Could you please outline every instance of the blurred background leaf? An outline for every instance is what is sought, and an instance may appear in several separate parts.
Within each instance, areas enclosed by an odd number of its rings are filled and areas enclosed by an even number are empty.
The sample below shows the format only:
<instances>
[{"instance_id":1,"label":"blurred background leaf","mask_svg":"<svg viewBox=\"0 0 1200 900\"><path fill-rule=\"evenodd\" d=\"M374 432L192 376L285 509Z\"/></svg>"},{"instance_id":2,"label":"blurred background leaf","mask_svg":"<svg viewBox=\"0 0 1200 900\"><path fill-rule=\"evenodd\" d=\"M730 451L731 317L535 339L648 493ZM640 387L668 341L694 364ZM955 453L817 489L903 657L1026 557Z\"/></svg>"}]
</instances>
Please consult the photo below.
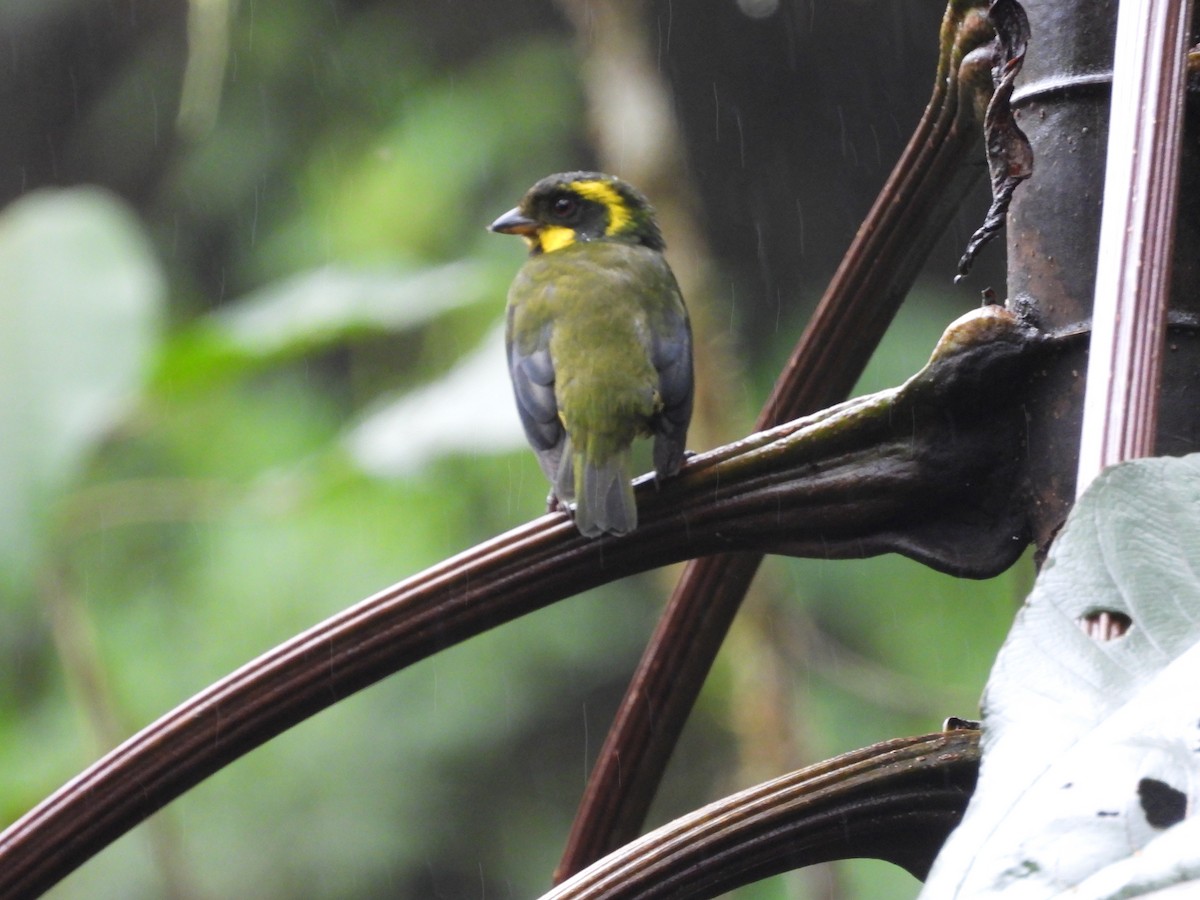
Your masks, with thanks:
<instances>
[{"instance_id":1,"label":"blurred background leaf","mask_svg":"<svg viewBox=\"0 0 1200 900\"><path fill-rule=\"evenodd\" d=\"M101 190L83 189L32 192L0 212L0 418L0 568L9 589L28 590L34 568L44 559L48 512L53 501L71 485L94 444L127 414L138 392L157 339L165 287L156 260L136 218L118 199Z\"/></svg>"},{"instance_id":2,"label":"blurred background leaf","mask_svg":"<svg viewBox=\"0 0 1200 900\"><path fill-rule=\"evenodd\" d=\"M10 822L121 738L272 645L378 589L542 512L547 484L519 435L498 340L505 292L524 250L484 228L545 173L595 166L576 33L550 0L440 2L164 0L59 0L0 5L0 203L0 346L0 527L5 557L0 616L0 812ZM339 704L212 778L67 879L51 897L532 897L545 888L603 733L672 580L662 572L586 594L467 643ZM728 361L699 391L724 390L728 401L708 425L718 441L734 440L754 417L813 304L929 95L942 4L925 0L864 0L850 4L655 0L644 5L645 31L685 140L689 211L712 259L676 261L707 273L697 352ZM893 557L861 562L770 560L707 687L654 810L656 823L742 785L886 737L935 729L946 714L970 714L1028 574L1022 570L982 584L960 582ZM950 235L860 387L895 385L922 364L946 322L979 301L975 290L1003 277L997 260L982 260L973 288L950 286L953 264L986 197ZM769 880L741 897L914 897L919 886L902 871L865 861Z\"/></svg>"}]
</instances>

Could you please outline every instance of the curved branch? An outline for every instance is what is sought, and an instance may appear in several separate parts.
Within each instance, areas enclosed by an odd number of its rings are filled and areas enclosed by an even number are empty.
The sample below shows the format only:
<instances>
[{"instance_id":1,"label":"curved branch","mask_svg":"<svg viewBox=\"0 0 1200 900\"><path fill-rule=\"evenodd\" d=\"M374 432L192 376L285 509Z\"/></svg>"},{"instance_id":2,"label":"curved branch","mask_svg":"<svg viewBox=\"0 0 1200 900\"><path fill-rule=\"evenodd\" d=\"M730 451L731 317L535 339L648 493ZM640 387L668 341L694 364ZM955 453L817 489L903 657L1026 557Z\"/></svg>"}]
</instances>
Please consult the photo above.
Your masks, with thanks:
<instances>
[{"instance_id":1,"label":"curved branch","mask_svg":"<svg viewBox=\"0 0 1200 900\"><path fill-rule=\"evenodd\" d=\"M0 834L0 897L29 896L46 889L127 830L217 770L300 721L393 672L506 621L605 582L689 557L731 549L851 557L896 550L958 574L985 575L1002 570L1020 553L1022 512L1012 487L1021 439L1019 393L1009 389L1014 376L1053 346L1003 310L992 307L963 318L947 331L928 366L901 387L860 398L694 458L658 490L649 476L637 485L642 524L631 536L585 540L562 512L547 515L386 589L282 644L190 699L121 745Z\"/></svg>"},{"instance_id":2,"label":"curved branch","mask_svg":"<svg viewBox=\"0 0 1200 900\"><path fill-rule=\"evenodd\" d=\"M979 760L979 731L967 729L883 742L758 785L684 816L607 856L543 896L541 900L639 900L654 897L710 898L757 880L807 865L853 856L879 858L900 866L923 879L947 834L958 824L976 784Z\"/></svg>"}]
</instances>

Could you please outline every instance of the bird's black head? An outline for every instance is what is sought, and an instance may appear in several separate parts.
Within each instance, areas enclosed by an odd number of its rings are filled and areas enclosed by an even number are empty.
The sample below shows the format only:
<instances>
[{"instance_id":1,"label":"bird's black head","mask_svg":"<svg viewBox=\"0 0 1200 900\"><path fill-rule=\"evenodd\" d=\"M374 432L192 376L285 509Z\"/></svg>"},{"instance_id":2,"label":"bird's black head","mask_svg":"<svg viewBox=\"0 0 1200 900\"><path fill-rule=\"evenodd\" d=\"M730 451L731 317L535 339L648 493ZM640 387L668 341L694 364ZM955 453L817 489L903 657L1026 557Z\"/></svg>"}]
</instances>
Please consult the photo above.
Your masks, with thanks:
<instances>
[{"instance_id":1,"label":"bird's black head","mask_svg":"<svg viewBox=\"0 0 1200 900\"><path fill-rule=\"evenodd\" d=\"M526 194L519 206L497 219L490 227L494 231L521 235L527 240L533 253L551 252L580 241L611 240L637 244L661 251L665 245L648 201L636 188L612 176L593 172L573 172L548 176L537 182Z\"/></svg>"}]
</instances>

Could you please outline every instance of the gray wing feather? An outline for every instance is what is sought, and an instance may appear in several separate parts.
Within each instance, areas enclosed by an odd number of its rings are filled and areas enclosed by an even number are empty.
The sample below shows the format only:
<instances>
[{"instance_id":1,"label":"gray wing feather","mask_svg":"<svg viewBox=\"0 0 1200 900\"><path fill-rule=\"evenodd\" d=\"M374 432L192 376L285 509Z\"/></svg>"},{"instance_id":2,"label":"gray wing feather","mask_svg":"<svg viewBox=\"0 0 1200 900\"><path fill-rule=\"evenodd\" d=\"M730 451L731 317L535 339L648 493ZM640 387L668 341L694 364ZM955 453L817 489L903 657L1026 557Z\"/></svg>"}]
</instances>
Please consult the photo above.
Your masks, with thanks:
<instances>
[{"instance_id":1,"label":"gray wing feather","mask_svg":"<svg viewBox=\"0 0 1200 900\"><path fill-rule=\"evenodd\" d=\"M548 479L554 482L559 469L566 434L558 415L558 406L554 391L555 373L549 349L549 326L544 328L530 352L522 352L512 335L512 312L510 308L507 347L510 373L519 417L528 440L535 452L542 468Z\"/></svg>"},{"instance_id":2,"label":"gray wing feather","mask_svg":"<svg viewBox=\"0 0 1200 900\"><path fill-rule=\"evenodd\" d=\"M665 477L675 474L682 464L685 455L687 431L692 413L694 382L692 355L692 337L689 321L681 299L677 311L669 317L665 327L655 337L652 349L652 360L658 375L662 408L655 422L654 464L657 477Z\"/></svg>"}]
</instances>

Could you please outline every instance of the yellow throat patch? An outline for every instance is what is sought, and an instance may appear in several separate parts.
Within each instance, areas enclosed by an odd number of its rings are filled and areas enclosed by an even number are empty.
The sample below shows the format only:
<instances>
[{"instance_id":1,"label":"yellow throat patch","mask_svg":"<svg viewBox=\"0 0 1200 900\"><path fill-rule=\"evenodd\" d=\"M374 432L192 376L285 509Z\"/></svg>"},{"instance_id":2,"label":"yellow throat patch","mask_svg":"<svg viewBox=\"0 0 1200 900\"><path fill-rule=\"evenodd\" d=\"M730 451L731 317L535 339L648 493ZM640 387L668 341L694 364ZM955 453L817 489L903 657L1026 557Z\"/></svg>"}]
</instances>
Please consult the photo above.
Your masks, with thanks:
<instances>
[{"instance_id":1,"label":"yellow throat patch","mask_svg":"<svg viewBox=\"0 0 1200 900\"><path fill-rule=\"evenodd\" d=\"M564 226L542 226L537 232L535 240L543 253L547 253L561 249L574 243L576 239L574 230Z\"/></svg>"}]
</instances>

